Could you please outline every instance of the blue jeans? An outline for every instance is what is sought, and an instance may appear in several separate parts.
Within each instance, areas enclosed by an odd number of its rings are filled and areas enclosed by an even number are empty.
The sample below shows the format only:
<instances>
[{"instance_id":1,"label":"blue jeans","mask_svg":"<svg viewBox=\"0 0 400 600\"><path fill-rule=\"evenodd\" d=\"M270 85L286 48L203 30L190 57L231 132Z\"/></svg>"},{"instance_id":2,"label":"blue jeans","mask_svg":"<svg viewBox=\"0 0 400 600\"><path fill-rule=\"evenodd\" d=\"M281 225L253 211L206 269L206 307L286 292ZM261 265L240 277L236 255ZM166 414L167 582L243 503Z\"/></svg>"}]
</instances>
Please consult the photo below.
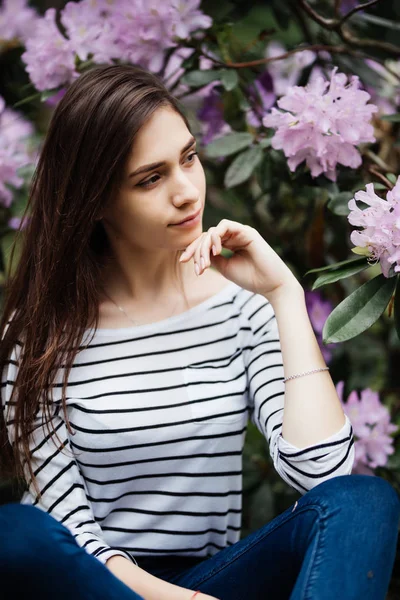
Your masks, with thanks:
<instances>
[{"instance_id":1,"label":"blue jeans","mask_svg":"<svg viewBox=\"0 0 400 600\"><path fill-rule=\"evenodd\" d=\"M203 558L174 556L136 557L139 566L156 576L183 587L204 592L221 600L361 600L385 600L395 559L400 515L400 500L394 488L382 477L352 474L345 476L337 476L314 487L286 510L256 531L212 556ZM9 599L74 600L144 600L119 580L97 559L78 546L69 530L44 511L32 506L12 503L0 507L0 582L2 590L11 589Z\"/></svg>"}]
</instances>

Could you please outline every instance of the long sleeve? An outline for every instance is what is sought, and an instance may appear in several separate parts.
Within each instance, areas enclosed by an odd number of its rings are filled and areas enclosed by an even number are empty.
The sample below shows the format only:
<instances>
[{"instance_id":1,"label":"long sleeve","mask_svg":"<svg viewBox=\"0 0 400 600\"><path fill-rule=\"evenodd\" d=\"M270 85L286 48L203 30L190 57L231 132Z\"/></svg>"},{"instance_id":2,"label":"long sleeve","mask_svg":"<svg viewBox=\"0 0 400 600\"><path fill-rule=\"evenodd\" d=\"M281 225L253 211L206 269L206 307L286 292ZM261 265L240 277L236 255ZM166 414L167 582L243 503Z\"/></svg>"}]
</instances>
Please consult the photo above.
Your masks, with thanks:
<instances>
[{"instance_id":1,"label":"long sleeve","mask_svg":"<svg viewBox=\"0 0 400 600\"><path fill-rule=\"evenodd\" d=\"M271 304L260 294L252 294L242 308L247 320L247 337L244 354L248 383L248 401L250 409L251 420L268 442L270 454L275 468L280 477L303 495L310 489L322 482L335 476L350 474L354 463L354 439L352 426L347 414L344 426L334 434L314 445L300 449L290 443L282 437L282 430L285 388L283 363L277 321Z\"/></svg>"},{"instance_id":2,"label":"long sleeve","mask_svg":"<svg viewBox=\"0 0 400 600\"><path fill-rule=\"evenodd\" d=\"M33 438L30 443L34 471L42 496L39 502L36 497L36 493L30 480L27 466L25 464L25 473L27 488L21 500L21 504L31 504L50 514L70 530L79 545L104 564L112 555L121 555L137 563L128 553L111 547L107 544L99 524L95 521L92 509L87 497L85 483L82 477L69 442L68 433L59 403L53 401L51 419L51 423L63 444L62 451L51 427L49 432L42 426L43 410L39 410L36 415L33 430ZM10 402L12 387L16 379L19 353L14 349L11 358L2 375L2 406L7 427L8 437L11 444L16 444L13 424L14 409Z\"/></svg>"}]
</instances>

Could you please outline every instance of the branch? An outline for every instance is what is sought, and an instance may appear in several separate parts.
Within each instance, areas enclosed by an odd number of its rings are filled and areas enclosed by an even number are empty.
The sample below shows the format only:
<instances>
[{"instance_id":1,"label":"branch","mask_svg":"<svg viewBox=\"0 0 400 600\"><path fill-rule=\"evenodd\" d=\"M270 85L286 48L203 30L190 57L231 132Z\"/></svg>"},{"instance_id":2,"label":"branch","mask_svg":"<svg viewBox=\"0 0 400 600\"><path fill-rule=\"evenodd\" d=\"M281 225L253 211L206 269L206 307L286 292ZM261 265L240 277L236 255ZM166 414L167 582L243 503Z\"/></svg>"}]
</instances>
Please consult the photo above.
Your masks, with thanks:
<instances>
[{"instance_id":1,"label":"branch","mask_svg":"<svg viewBox=\"0 0 400 600\"><path fill-rule=\"evenodd\" d=\"M382 169L386 172L390 172L391 171L391 167L377 155L369 149L368 149L363 152L362 153L375 163L378 167Z\"/></svg>"},{"instance_id":2,"label":"branch","mask_svg":"<svg viewBox=\"0 0 400 600\"><path fill-rule=\"evenodd\" d=\"M395 56L400 56L400 47L390 43L371 39L363 39L355 37L344 25L347 19L353 14L380 1L381 0L372 0L356 7L350 11L340 19L327 19L323 17L310 6L306 0L298 0L298 4L308 15L312 19L322 27L330 31L335 31L341 39L351 45L361 48L370 48L379 49Z\"/></svg>"},{"instance_id":3,"label":"branch","mask_svg":"<svg viewBox=\"0 0 400 600\"><path fill-rule=\"evenodd\" d=\"M326 19L318 13L304 0L298 0L298 3L303 10L316 22L323 27L327 29L334 29L340 21L337 19Z\"/></svg>"},{"instance_id":4,"label":"branch","mask_svg":"<svg viewBox=\"0 0 400 600\"><path fill-rule=\"evenodd\" d=\"M312 44L310 45L298 47L278 56L254 60L249 62L235 63L232 62L226 63L221 60L217 59L213 56L208 55L203 49L198 49L199 53L206 58L210 59L217 66L224 68L242 68L259 66L265 64L278 60L285 59L293 54L307 50L318 52L319 51L325 51L338 54L348 54L357 58L365 59L369 58L380 64L394 77L400 82L400 75L388 68L383 59L376 58L364 53L364 52L351 49L345 46L336 46L320 44Z\"/></svg>"},{"instance_id":5,"label":"branch","mask_svg":"<svg viewBox=\"0 0 400 600\"><path fill-rule=\"evenodd\" d=\"M379 178L385 185L389 190L393 189L394 185L381 173L378 171L374 165L370 165L368 169L369 172Z\"/></svg>"},{"instance_id":6,"label":"branch","mask_svg":"<svg viewBox=\"0 0 400 600\"><path fill-rule=\"evenodd\" d=\"M349 54L359 58L365 58L366 56L364 53L341 46L337 45L338 46L319 44L312 44L306 46L298 47L277 56L253 60L254 61L236 63L232 62L226 63L206 54L206 53L202 51L203 56L210 59L219 66L227 68L240 68L251 67L266 64L275 61L284 59L296 53L308 50L317 52L320 51L327 51L332 53Z\"/></svg>"},{"instance_id":7,"label":"branch","mask_svg":"<svg viewBox=\"0 0 400 600\"><path fill-rule=\"evenodd\" d=\"M340 27L352 16L356 13L378 3L381 0L370 0L370 1L360 5L358 5L352 9L346 14L341 19L338 24L338 27Z\"/></svg>"},{"instance_id":8,"label":"branch","mask_svg":"<svg viewBox=\"0 0 400 600\"><path fill-rule=\"evenodd\" d=\"M365 38L367 39L363 39L355 37L346 29L342 29L339 34L342 40L350 44L360 48L369 48L382 50L386 52L395 56L400 56L400 47L394 45L388 42L381 42L376 40Z\"/></svg>"},{"instance_id":9,"label":"branch","mask_svg":"<svg viewBox=\"0 0 400 600\"><path fill-rule=\"evenodd\" d=\"M335 0L335 13L338 18L340 15L341 0Z\"/></svg>"}]
</instances>

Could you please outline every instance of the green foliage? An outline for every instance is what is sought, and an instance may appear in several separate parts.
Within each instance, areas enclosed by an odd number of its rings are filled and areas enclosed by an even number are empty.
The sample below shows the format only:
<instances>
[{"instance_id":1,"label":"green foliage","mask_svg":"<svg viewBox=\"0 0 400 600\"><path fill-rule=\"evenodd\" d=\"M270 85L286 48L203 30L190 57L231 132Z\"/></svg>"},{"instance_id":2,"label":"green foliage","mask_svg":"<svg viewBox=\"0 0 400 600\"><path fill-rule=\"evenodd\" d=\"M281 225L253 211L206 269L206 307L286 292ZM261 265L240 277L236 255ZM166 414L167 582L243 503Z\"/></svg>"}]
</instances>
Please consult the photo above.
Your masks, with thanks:
<instances>
[{"instance_id":1,"label":"green foliage","mask_svg":"<svg viewBox=\"0 0 400 600\"><path fill-rule=\"evenodd\" d=\"M243 149L248 147L253 141L253 135L246 132L234 132L216 139L207 145L206 150L206 154L208 158L211 158L227 156L238 152Z\"/></svg>"},{"instance_id":2,"label":"green foliage","mask_svg":"<svg viewBox=\"0 0 400 600\"><path fill-rule=\"evenodd\" d=\"M242 152L232 161L225 174L224 183L226 187L230 188L240 184L248 180L254 170L260 162L262 158L262 150L258 145Z\"/></svg>"},{"instance_id":3,"label":"green foliage","mask_svg":"<svg viewBox=\"0 0 400 600\"><path fill-rule=\"evenodd\" d=\"M323 331L323 339L324 343L342 342L360 334L370 327L382 314L386 308L392 296L395 286L396 278L386 278L382 273L362 285L338 305L329 316L325 323Z\"/></svg>"}]
</instances>

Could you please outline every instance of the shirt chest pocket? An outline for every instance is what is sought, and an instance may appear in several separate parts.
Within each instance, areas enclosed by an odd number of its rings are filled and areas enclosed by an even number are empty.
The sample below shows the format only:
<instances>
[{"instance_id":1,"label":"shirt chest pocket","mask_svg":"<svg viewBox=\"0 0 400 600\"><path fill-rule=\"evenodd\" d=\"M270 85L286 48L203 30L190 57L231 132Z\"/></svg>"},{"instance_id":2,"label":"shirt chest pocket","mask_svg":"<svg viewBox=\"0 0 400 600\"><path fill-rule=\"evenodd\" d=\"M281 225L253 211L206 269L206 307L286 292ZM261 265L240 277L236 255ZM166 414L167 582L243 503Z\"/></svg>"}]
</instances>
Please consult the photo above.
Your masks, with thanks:
<instances>
[{"instance_id":1,"label":"shirt chest pocket","mask_svg":"<svg viewBox=\"0 0 400 600\"><path fill-rule=\"evenodd\" d=\"M246 374L242 358L242 349L235 351L232 355L189 364L183 369L186 391L190 402L189 406L192 418L209 424L218 423L230 423L245 419L247 410L246 395Z\"/></svg>"}]
</instances>

